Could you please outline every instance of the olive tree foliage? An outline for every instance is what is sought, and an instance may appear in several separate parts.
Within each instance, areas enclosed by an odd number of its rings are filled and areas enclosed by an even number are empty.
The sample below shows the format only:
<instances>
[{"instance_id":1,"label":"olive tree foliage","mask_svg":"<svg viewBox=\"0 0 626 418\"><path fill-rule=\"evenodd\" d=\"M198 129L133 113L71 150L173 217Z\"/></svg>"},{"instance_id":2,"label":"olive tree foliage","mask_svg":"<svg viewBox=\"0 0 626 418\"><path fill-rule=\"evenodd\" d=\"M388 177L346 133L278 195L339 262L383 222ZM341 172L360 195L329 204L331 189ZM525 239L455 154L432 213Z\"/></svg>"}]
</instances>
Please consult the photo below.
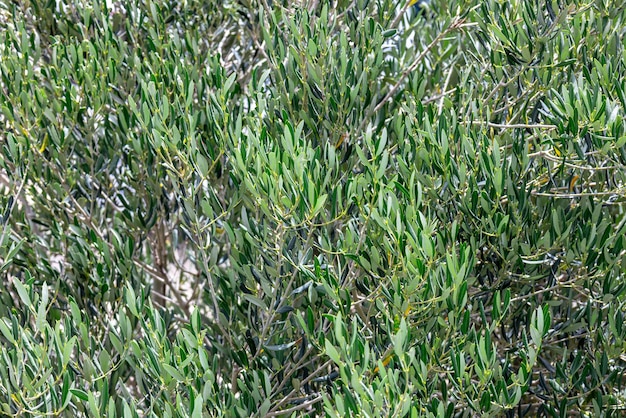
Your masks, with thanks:
<instances>
[{"instance_id":1,"label":"olive tree foliage","mask_svg":"<svg viewBox=\"0 0 626 418\"><path fill-rule=\"evenodd\" d=\"M618 1L442 0L412 4L387 0L321 1L164 1L0 0L0 164L2 224L0 230L0 414L11 416L439 416L610 416L626 409L625 148L626 65L624 8Z\"/></svg>"}]
</instances>

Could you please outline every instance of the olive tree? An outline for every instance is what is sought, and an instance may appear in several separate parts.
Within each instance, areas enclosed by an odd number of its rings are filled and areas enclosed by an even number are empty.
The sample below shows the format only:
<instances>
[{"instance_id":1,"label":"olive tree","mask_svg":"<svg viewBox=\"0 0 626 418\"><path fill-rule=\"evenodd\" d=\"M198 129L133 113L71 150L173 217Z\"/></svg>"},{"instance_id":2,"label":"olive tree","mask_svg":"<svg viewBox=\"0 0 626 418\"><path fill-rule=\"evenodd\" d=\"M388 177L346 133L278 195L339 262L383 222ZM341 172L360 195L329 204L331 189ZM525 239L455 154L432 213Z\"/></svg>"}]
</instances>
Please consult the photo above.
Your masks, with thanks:
<instances>
[{"instance_id":1,"label":"olive tree","mask_svg":"<svg viewBox=\"0 0 626 418\"><path fill-rule=\"evenodd\" d=\"M0 411L8 416L522 416L613 415L625 409L625 250L624 178L626 173L624 7L613 1L458 0L406 1L377 0L280 2L268 0L157 2L151 0L0 2L1 229L0 234Z\"/></svg>"}]
</instances>

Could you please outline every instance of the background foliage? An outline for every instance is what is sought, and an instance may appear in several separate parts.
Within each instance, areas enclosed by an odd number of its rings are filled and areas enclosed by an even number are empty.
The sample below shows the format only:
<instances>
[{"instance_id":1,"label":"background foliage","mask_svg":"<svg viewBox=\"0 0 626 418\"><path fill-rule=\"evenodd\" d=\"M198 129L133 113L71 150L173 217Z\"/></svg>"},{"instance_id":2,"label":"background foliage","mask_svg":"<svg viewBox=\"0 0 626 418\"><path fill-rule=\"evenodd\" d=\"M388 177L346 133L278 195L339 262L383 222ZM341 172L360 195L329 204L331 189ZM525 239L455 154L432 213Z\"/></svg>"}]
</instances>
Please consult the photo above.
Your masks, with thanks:
<instances>
[{"instance_id":1,"label":"background foliage","mask_svg":"<svg viewBox=\"0 0 626 418\"><path fill-rule=\"evenodd\" d=\"M448 416L615 416L626 409L625 150L626 65L624 7L612 0L567 1L434 0L413 5L387 0L278 2L269 0L211 1L163 1L1 0L0 7L1 210L0 255L0 413L9 416Z\"/></svg>"}]
</instances>

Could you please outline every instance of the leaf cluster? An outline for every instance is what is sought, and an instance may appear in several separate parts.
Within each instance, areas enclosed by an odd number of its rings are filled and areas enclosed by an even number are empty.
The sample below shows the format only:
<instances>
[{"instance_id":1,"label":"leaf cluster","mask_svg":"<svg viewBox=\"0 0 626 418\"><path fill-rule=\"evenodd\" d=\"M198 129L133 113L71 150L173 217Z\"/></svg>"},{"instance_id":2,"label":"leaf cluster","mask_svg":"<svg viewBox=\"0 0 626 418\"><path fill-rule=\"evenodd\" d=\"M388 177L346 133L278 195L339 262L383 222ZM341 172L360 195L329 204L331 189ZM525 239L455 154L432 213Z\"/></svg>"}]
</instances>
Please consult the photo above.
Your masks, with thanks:
<instances>
[{"instance_id":1,"label":"leaf cluster","mask_svg":"<svg viewBox=\"0 0 626 418\"><path fill-rule=\"evenodd\" d=\"M267 0L212 2L39 0L0 2L0 211L0 413L9 416L411 416L613 416L626 409L625 178L626 174L624 7L610 0L576 1L433 0L426 2L379 0L282 2Z\"/></svg>"}]
</instances>

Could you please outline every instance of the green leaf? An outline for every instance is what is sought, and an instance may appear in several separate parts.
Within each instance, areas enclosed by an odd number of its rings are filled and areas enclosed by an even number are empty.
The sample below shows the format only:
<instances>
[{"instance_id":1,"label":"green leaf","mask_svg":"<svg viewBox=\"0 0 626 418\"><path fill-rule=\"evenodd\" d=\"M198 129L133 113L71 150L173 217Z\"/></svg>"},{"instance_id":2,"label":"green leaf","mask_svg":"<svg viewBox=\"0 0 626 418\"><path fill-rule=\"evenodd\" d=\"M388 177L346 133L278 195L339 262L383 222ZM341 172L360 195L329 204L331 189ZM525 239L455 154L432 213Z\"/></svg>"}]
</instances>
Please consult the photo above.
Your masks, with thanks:
<instances>
[{"instance_id":1,"label":"green leaf","mask_svg":"<svg viewBox=\"0 0 626 418\"><path fill-rule=\"evenodd\" d=\"M139 315L136 304L136 296L133 288L130 285L125 287L126 305L130 311L135 317L139 317Z\"/></svg>"},{"instance_id":2,"label":"green leaf","mask_svg":"<svg viewBox=\"0 0 626 418\"><path fill-rule=\"evenodd\" d=\"M62 363L63 367L66 367L70 360L77 340L76 336L72 336L65 344L63 348Z\"/></svg>"},{"instance_id":3,"label":"green leaf","mask_svg":"<svg viewBox=\"0 0 626 418\"><path fill-rule=\"evenodd\" d=\"M117 352L121 354L125 352L124 347L121 341L120 340L113 332L109 332L108 336L111 342L111 343Z\"/></svg>"},{"instance_id":4,"label":"green leaf","mask_svg":"<svg viewBox=\"0 0 626 418\"><path fill-rule=\"evenodd\" d=\"M196 336L200 334L201 328L201 321L200 312L197 307L194 307L191 314L191 321L192 329L194 333Z\"/></svg>"},{"instance_id":5,"label":"green leaf","mask_svg":"<svg viewBox=\"0 0 626 418\"><path fill-rule=\"evenodd\" d=\"M387 130L383 129L376 151L375 156L378 157L382 154L386 147L387 141Z\"/></svg>"},{"instance_id":6,"label":"green leaf","mask_svg":"<svg viewBox=\"0 0 626 418\"><path fill-rule=\"evenodd\" d=\"M0 318L0 331L2 334L11 344L16 345L16 342L17 343L8 327L5 323L3 318Z\"/></svg>"},{"instance_id":7,"label":"green leaf","mask_svg":"<svg viewBox=\"0 0 626 418\"><path fill-rule=\"evenodd\" d=\"M62 409L65 409L71 400L72 396L70 389L72 386L72 382L70 381L70 377L68 373L66 373L63 377L63 383L61 389L61 397Z\"/></svg>"},{"instance_id":8,"label":"green leaf","mask_svg":"<svg viewBox=\"0 0 626 418\"><path fill-rule=\"evenodd\" d=\"M248 294L243 294L242 297L249 302L254 305L264 310L267 310L267 307L263 300L255 296Z\"/></svg>"},{"instance_id":9,"label":"green leaf","mask_svg":"<svg viewBox=\"0 0 626 418\"><path fill-rule=\"evenodd\" d=\"M404 348L407 341L408 334L408 330L405 318L402 318L400 322L399 328L396 334L393 339L394 349L395 354L400 358L404 355Z\"/></svg>"},{"instance_id":10,"label":"green leaf","mask_svg":"<svg viewBox=\"0 0 626 418\"><path fill-rule=\"evenodd\" d=\"M28 290L26 288L19 280L15 279L14 278L13 283L13 284L22 302L25 307L29 307L32 305Z\"/></svg>"},{"instance_id":11,"label":"green leaf","mask_svg":"<svg viewBox=\"0 0 626 418\"><path fill-rule=\"evenodd\" d=\"M48 287L47 283L43 283L42 290L41 300L37 309L36 322L36 329L40 332L44 332L44 323L46 323L46 319L47 305L49 300L49 296Z\"/></svg>"},{"instance_id":12,"label":"green leaf","mask_svg":"<svg viewBox=\"0 0 626 418\"><path fill-rule=\"evenodd\" d=\"M202 418L203 402L204 404L203 398L200 394L195 398L194 403L193 410L191 414L191 418Z\"/></svg>"},{"instance_id":13,"label":"green leaf","mask_svg":"<svg viewBox=\"0 0 626 418\"><path fill-rule=\"evenodd\" d=\"M132 418L134 417L131 409L126 400L122 400L123 404L123 414L124 418Z\"/></svg>"},{"instance_id":14,"label":"green leaf","mask_svg":"<svg viewBox=\"0 0 626 418\"><path fill-rule=\"evenodd\" d=\"M207 353L205 349L202 347L198 347L198 353L201 365L204 370L209 370L209 366Z\"/></svg>"},{"instance_id":15,"label":"green leaf","mask_svg":"<svg viewBox=\"0 0 626 418\"><path fill-rule=\"evenodd\" d=\"M182 373L180 372L174 367L166 363L162 363L161 365L171 377L180 382L182 382L186 380Z\"/></svg>"},{"instance_id":16,"label":"green leaf","mask_svg":"<svg viewBox=\"0 0 626 418\"><path fill-rule=\"evenodd\" d=\"M199 173L204 177L206 177L208 173L209 167L208 160L202 155L197 153L196 157L197 165L198 165Z\"/></svg>"},{"instance_id":17,"label":"green leaf","mask_svg":"<svg viewBox=\"0 0 626 418\"><path fill-rule=\"evenodd\" d=\"M236 79L237 75L236 71L235 73L234 71L227 79L225 82L223 91L226 92L228 92L231 88Z\"/></svg>"},{"instance_id":18,"label":"green leaf","mask_svg":"<svg viewBox=\"0 0 626 418\"><path fill-rule=\"evenodd\" d=\"M316 216L320 211L324 205L327 199L327 194L322 194L324 195L319 196L316 201L312 212L312 216Z\"/></svg>"},{"instance_id":19,"label":"green leaf","mask_svg":"<svg viewBox=\"0 0 626 418\"><path fill-rule=\"evenodd\" d=\"M329 340L325 340L325 349L326 353L336 364L341 366L343 364L340 358L339 352L337 350L330 342Z\"/></svg>"},{"instance_id":20,"label":"green leaf","mask_svg":"<svg viewBox=\"0 0 626 418\"><path fill-rule=\"evenodd\" d=\"M97 417L101 415L97 405L97 402L93 392L90 391L87 395L88 400L89 410L92 416ZM80 394L76 396L80 397Z\"/></svg>"},{"instance_id":21,"label":"green leaf","mask_svg":"<svg viewBox=\"0 0 626 418\"><path fill-rule=\"evenodd\" d=\"M85 391L78 389L70 389L70 392L74 395L80 399L84 401L88 401L89 400L89 396Z\"/></svg>"},{"instance_id":22,"label":"green leaf","mask_svg":"<svg viewBox=\"0 0 626 418\"><path fill-rule=\"evenodd\" d=\"M380 163L376 172L376 179L382 179L387 169L389 158L389 152L386 150L384 150L382 156Z\"/></svg>"},{"instance_id":23,"label":"green leaf","mask_svg":"<svg viewBox=\"0 0 626 418\"><path fill-rule=\"evenodd\" d=\"M290 348L296 344L296 342L289 342L291 343L287 343L278 345L264 345L265 348L270 351L282 351L286 350Z\"/></svg>"}]
</instances>

